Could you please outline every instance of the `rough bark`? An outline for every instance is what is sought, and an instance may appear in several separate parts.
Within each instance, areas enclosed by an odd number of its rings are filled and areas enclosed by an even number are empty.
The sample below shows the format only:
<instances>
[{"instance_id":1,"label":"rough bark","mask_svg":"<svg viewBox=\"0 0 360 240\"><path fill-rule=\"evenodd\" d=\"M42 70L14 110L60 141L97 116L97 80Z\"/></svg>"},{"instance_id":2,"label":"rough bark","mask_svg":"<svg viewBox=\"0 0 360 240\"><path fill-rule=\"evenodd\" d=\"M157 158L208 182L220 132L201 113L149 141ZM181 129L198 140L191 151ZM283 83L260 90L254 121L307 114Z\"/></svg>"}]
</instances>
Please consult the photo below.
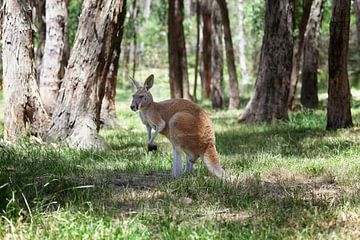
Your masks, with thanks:
<instances>
[{"instance_id":1,"label":"rough bark","mask_svg":"<svg viewBox=\"0 0 360 240\"><path fill-rule=\"evenodd\" d=\"M310 108L313 108L317 106L319 101L318 97L317 78L318 62L319 53L318 46L320 38L320 32L322 16L322 8L324 0L314 0L311 9L311 11L305 33L304 39L302 63L302 81L301 96L300 100L303 106Z\"/></svg>"},{"instance_id":2,"label":"rough bark","mask_svg":"<svg viewBox=\"0 0 360 240\"><path fill-rule=\"evenodd\" d=\"M334 0L333 5L332 16L330 26L330 39L328 60L329 62L329 75L328 96L327 119L327 129L330 130L348 127L352 126L352 120L350 107L351 97L348 75L347 64L348 60L349 38L350 12L350 0Z\"/></svg>"},{"instance_id":3,"label":"rough bark","mask_svg":"<svg viewBox=\"0 0 360 240\"><path fill-rule=\"evenodd\" d=\"M98 1L88 0L84 0L83 4L82 13L79 20L79 25L73 48L58 99L60 104L53 116L53 122L49 131L49 138L52 140L59 140L66 143L72 148L85 149L94 148L101 149L105 149L107 145L104 139L98 135L98 128L100 121L101 96L104 94L105 83L104 79L100 77L106 66L106 60L113 56L109 53L106 39L110 35L115 37L116 33L115 29L120 20L122 12L123 0L102 0Z\"/></svg>"},{"instance_id":4,"label":"rough bark","mask_svg":"<svg viewBox=\"0 0 360 240\"><path fill-rule=\"evenodd\" d=\"M36 49L35 56L35 64L36 68L37 80L39 81L42 68L42 61L44 52L46 36L46 32L45 11L45 0L37 0L39 1L35 1L36 17L35 17L37 25L38 44Z\"/></svg>"},{"instance_id":5,"label":"rough bark","mask_svg":"<svg viewBox=\"0 0 360 240\"><path fill-rule=\"evenodd\" d=\"M242 76L242 85L249 85L250 83L248 72L247 73L246 60L245 49L246 43L244 31L244 15L243 0L238 0L238 19L239 23L238 27L239 33L238 31L239 37L239 63Z\"/></svg>"},{"instance_id":6,"label":"rough bark","mask_svg":"<svg viewBox=\"0 0 360 240\"><path fill-rule=\"evenodd\" d=\"M168 44L169 52L168 50L169 63L170 85L172 98L184 98L192 101L192 98L189 92L189 83L187 69L187 62L185 42L185 38L183 25L184 11L184 5L183 0L169 0L168 25Z\"/></svg>"},{"instance_id":7,"label":"rough bark","mask_svg":"<svg viewBox=\"0 0 360 240\"><path fill-rule=\"evenodd\" d=\"M120 52L121 52L121 44L123 36L123 29L126 13L126 0L123 0L122 14L117 28L117 32L116 36L111 43L111 39L108 40L108 53L114 52L111 58L106 60L111 60L109 67L105 67L101 77L106 81L104 95L101 106L100 118L101 128L115 128L120 126L116 114L115 98L116 96L116 85L118 72ZM112 35L108 35L107 38L111 36Z\"/></svg>"},{"instance_id":8,"label":"rough bark","mask_svg":"<svg viewBox=\"0 0 360 240\"><path fill-rule=\"evenodd\" d=\"M41 137L47 127L48 117L41 102L40 96L36 79L34 64L32 16L32 11L28 1L8 0L4 6L3 37L3 51L4 95L4 131L4 136L5 140L16 142L16 141L30 133L30 134Z\"/></svg>"},{"instance_id":9,"label":"rough bark","mask_svg":"<svg viewBox=\"0 0 360 240\"><path fill-rule=\"evenodd\" d=\"M201 65L200 69L202 81L202 92L203 98L209 98L211 91L211 58L211 0L202 0L201 3L202 26L201 52Z\"/></svg>"},{"instance_id":10,"label":"rough bark","mask_svg":"<svg viewBox=\"0 0 360 240\"><path fill-rule=\"evenodd\" d=\"M194 73L195 77L194 78L194 83L193 96L195 103L197 100L197 93L198 73L199 59L200 41L200 4L199 0L196 0L196 25L197 31L196 40L196 44L195 63L195 68Z\"/></svg>"},{"instance_id":11,"label":"rough bark","mask_svg":"<svg viewBox=\"0 0 360 240\"><path fill-rule=\"evenodd\" d=\"M40 92L44 106L50 117L57 106L57 98L61 82L63 78L66 65L65 61L66 59L66 54L65 47L67 44L67 21L68 17L67 6L65 0L46 0L46 36L42 68L40 75Z\"/></svg>"},{"instance_id":12,"label":"rough bark","mask_svg":"<svg viewBox=\"0 0 360 240\"><path fill-rule=\"evenodd\" d=\"M354 0L354 7L356 19L357 36L357 40L359 45L360 45L360 0Z\"/></svg>"},{"instance_id":13,"label":"rough bark","mask_svg":"<svg viewBox=\"0 0 360 240\"><path fill-rule=\"evenodd\" d=\"M239 108L240 102L239 90L238 86L238 82L236 70L234 52L231 33L229 16L226 1L224 0L216 0L219 5L222 17L222 20L224 28L224 36L226 52L227 68L228 68L230 91L229 105L229 109L235 109Z\"/></svg>"},{"instance_id":14,"label":"rough bark","mask_svg":"<svg viewBox=\"0 0 360 240\"><path fill-rule=\"evenodd\" d=\"M265 121L269 122L276 119L284 120L288 119L288 107L287 103L292 65L293 37L292 38L293 29L293 5L291 0L266 0L265 25L265 29L259 70L253 95L239 121L248 122L246 123Z\"/></svg>"},{"instance_id":15,"label":"rough bark","mask_svg":"<svg viewBox=\"0 0 360 240\"><path fill-rule=\"evenodd\" d=\"M291 75L290 86L288 101L288 106L291 110L293 103L295 96L299 77L300 63L303 51L304 36L305 34L307 24L309 19L312 3L315 0L303 0L303 11L301 19L299 31L299 35L297 41L296 40L294 44L293 57L293 62Z\"/></svg>"},{"instance_id":16,"label":"rough bark","mask_svg":"<svg viewBox=\"0 0 360 240\"><path fill-rule=\"evenodd\" d=\"M223 108L224 102L223 90L222 86L223 78L223 56L222 35L223 37L222 30L222 23L220 9L216 1L217 0L213 0L212 3L212 52L211 61L212 67L211 69L212 73L211 90L211 94L212 108Z\"/></svg>"}]
</instances>

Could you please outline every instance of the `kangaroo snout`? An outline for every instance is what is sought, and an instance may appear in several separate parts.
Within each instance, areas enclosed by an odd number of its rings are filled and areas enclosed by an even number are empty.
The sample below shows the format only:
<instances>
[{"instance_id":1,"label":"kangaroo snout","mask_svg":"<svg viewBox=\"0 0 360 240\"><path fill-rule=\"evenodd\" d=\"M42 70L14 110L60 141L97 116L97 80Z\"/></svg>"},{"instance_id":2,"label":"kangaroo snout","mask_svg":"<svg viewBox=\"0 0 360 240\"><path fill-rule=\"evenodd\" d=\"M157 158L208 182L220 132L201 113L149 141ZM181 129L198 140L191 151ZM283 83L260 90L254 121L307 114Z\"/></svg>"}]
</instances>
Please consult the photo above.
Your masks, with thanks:
<instances>
[{"instance_id":1,"label":"kangaroo snout","mask_svg":"<svg viewBox=\"0 0 360 240\"><path fill-rule=\"evenodd\" d=\"M135 105L131 105L130 107L132 111L137 111L137 109Z\"/></svg>"}]
</instances>

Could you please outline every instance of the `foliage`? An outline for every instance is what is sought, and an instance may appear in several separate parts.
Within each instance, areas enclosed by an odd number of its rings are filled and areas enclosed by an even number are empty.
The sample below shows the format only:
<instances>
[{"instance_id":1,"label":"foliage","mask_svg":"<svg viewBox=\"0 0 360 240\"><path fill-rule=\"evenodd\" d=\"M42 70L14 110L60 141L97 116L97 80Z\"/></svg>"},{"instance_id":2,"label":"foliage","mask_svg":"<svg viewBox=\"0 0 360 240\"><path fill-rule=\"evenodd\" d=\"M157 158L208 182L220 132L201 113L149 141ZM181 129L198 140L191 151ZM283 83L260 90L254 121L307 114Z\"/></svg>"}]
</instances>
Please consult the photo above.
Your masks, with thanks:
<instances>
[{"instance_id":1,"label":"foliage","mask_svg":"<svg viewBox=\"0 0 360 240\"><path fill-rule=\"evenodd\" d=\"M118 116L123 125L122 129L109 130L101 132L113 149L104 152L72 150L54 145L38 145L25 140L12 148L0 146L0 207L2 216L0 220L0 238L43 239L75 238L110 239L255 239L355 239L359 237L358 224L360 220L359 195L360 165L358 158L360 151L360 137L358 128L333 132L325 131L325 102L322 96L319 109L311 111L305 110L291 113L289 121L258 125L242 125L235 122L240 111L215 111L208 109L216 131L217 147L222 164L231 178L223 181L210 176L201 162L197 162L194 175L186 175L174 180L169 177L171 166L171 146L164 137L157 138L159 149L156 153L146 153L146 132L137 114L130 111L129 106L133 89L123 88L118 90L117 100ZM153 92L155 100L168 98L166 72L158 69L152 69L156 76ZM360 121L360 91L353 90L353 114L356 122ZM145 79L149 72L138 72L137 79ZM245 104L249 96L248 92L243 102Z\"/></svg>"}]
</instances>

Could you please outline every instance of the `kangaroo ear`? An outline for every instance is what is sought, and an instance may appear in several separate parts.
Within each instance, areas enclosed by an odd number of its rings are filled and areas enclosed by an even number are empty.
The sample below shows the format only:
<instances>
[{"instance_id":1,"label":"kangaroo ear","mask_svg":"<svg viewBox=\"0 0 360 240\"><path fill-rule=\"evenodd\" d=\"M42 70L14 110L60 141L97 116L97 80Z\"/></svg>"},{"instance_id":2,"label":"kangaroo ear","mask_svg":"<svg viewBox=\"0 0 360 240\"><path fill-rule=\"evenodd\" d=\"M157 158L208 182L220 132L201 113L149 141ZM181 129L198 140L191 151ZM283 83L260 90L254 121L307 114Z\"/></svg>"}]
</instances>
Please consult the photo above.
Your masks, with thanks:
<instances>
[{"instance_id":1,"label":"kangaroo ear","mask_svg":"<svg viewBox=\"0 0 360 240\"><path fill-rule=\"evenodd\" d=\"M144 87L147 91L148 90L153 86L154 79L154 75L152 74L145 80Z\"/></svg>"},{"instance_id":2,"label":"kangaroo ear","mask_svg":"<svg viewBox=\"0 0 360 240\"><path fill-rule=\"evenodd\" d=\"M140 83L136 81L136 80L131 77L128 78L132 81L132 82L134 86L138 89L141 87Z\"/></svg>"}]
</instances>

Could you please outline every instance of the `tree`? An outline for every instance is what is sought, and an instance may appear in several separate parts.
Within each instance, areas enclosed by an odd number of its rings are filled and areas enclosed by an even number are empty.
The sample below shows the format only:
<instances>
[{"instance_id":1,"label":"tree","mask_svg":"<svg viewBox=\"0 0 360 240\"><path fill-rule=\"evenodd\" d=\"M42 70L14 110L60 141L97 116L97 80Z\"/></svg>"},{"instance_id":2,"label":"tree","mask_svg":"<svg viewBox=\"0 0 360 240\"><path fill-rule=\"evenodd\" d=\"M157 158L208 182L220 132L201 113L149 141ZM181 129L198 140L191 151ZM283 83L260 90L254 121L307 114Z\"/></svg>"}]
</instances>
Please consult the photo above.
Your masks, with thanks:
<instances>
[{"instance_id":1,"label":"tree","mask_svg":"<svg viewBox=\"0 0 360 240\"><path fill-rule=\"evenodd\" d=\"M288 107L287 103L289 90L289 86L292 66L293 40L293 5L291 0L267 0L265 5L266 9L265 14L265 28L259 70L253 95L239 121L249 122L271 121L275 119L279 119L284 120L288 118Z\"/></svg>"},{"instance_id":2,"label":"tree","mask_svg":"<svg viewBox=\"0 0 360 240\"><path fill-rule=\"evenodd\" d=\"M189 83L187 69L187 62L184 31L183 25L184 9L184 5L183 0L169 0L168 21L168 47L169 69L170 80L171 98L184 98L192 101L192 97L189 92Z\"/></svg>"},{"instance_id":3,"label":"tree","mask_svg":"<svg viewBox=\"0 0 360 240\"><path fill-rule=\"evenodd\" d=\"M226 53L227 66L229 75L230 89L229 109L235 109L239 107L240 103L239 91L238 86L238 82L235 64L234 52L231 33L229 16L227 7L226 2L225 0L216 0L219 5L222 17L222 20L224 28L224 34Z\"/></svg>"},{"instance_id":4,"label":"tree","mask_svg":"<svg viewBox=\"0 0 360 240\"><path fill-rule=\"evenodd\" d=\"M84 0L83 7L75 40L74 45L65 74L63 83L58 97L59 105L53 116L53 121L50 127L49 134L50 140L59 140L65 142L71 147L84 149L93 148L103 149L107 147L105 140L98 133L100 122L100 115L101 101L104 94L105 83L104 79L100 77L104 70L109 67L105 59L112 59L112 52L108 49L114 49L114 46L108 46L115 41L105 41L109 35L115 37L117 33L122 12L123 0L102 0L98 1Z\"/></svg>"},{"instance_id":5,"label":"tree","mask_svg":"<svg viewBox=\"0 0 360 240\"><path fill-rule=\"evenodd\" d=\"M347 67L348 58L349 40L350 12L350 0L333 0L333 6L330 27L330 39L328 60L329 64L329 76L328 95L327 118L327 129L331 130L348 127L352 126L352 120L350 107L351 95L350 91Z\"/></svg>"},{"instance_id":6,"label":"tree","mask_svg":"<svg viewBox=\"0 0 360 240\"><path fill-rule=\"evenodd\" d=\"M320 38L320 31L322 16L322 9L324 0L314 0L311 9L311 11L306 29L304 40L303 50L302 71L302 81L301 96L300 101L305 107L312 108L316 107L318 104L318 96L317 81L318 59L319 56L318 45Z\"/></svg>"},{"instance_id":7,"label":"tree","mask_svg":"<svg viewBox=\"0 0 360 240\"><path fill-rule=\"evenodd\" d=\"M196 36L196 46L195 61L195 65L194 76L195 74L194 80L194 84L193 95L194 101L197 101L197 86L198 72L199 60L200 42L200 0L196 0L196 27L197 31Z\"/></svg>"},{"instance_id":8,"label":"tree","mask_svg":"<svg viewBox=\"0 0 360 240\"><path fill-rule=\"evenodd\" d=\"M248 85L251 83L250 82L246 66L246 62L245 47L246 44L244 32L244 17L243 0L238 0L238 21L239 21L238 25L239 45L239 63L242 76L242 84L244 85Z\"/></svg>"},{"instance_id":9,"label":"tree","mask_svg":"<svg viewBox=\"0 0 360 240\"><path fill-rule=\"evenodd\" d=\"M4 112L6 113L4 117L4 139L15 142L20 138L27 135L29 133L36 136L41 136L47 127L48 117L41 102L36 77L34 65L33 42L32 13L29 1L24 1L11 0L4 2L3 40L4 88Z\"/></svg>"},{"instance_id":10,"label":"tree","mask_svg":"<svg viewBox=\"0 0 360 240\"><path fill-rule=\"evenodd\" d=\"M312 3L315 0L303 0L302 9L303 11L300 24L299 31L298 40L294 42L293 63L290 83L290 87L288 101L288 106L291 110L292 107L296 92L299 74L300 64L301 59L303 51L304 37L308 22L310 14Z\"/></svg>"},{"instance_id":11,"label":"tree","mask_svg":"<svg viewBox=\"0 0 360 240\"><path fill-rule=\"evenodd\" d=\"M202 83L202 87L203 91L202 92L203 98L209 98L211 91L211 58L211 0L202 0L201 3L202 27L201 50L201 57L200 72Z\"/></svg>"},{"instance_id":12,"label":"tree","mask_svg":"<svg viewBox=\"0 0 360 240\"><path fill-rule=\"evenodd\" d=\"M224 100L222 82L223 84L223 55L222 36L223 38L222 29L222 23L220 9L216 1L217 0L212 0L212 17L211 15L212 22L212 32L211 36L212 40L211 68L212 73L211 88L211 92L212 108L223 108Z\"/></svg>"},{"instance_id":13,"label":"tree","mask_svg":"<svg viewBox=\"0 0 360 240\"><path fill-rule=\"evenodd\" d=\"M116 86L119 64L119 60L121 49L121 44L123 36L124 31L124 27L123 27L125 19L126 14L126 0L123 0L123 4L122 11L125 14L122 14L119 23L118 31L116 34L116 38L113 38L115 42L112 44L116 47L113 49L109 49L109 51L113 51L112 59L108 59L110 65L107 70L106 66L100 78L106 78L99 81L106 81L103 100L102 101L100 116L101 128L114 128L119 126L118 121L116 114L115 98L116 94ZM107 36L111 42L111 34ZM111 43L106 45L111 46Z\"/></svg>"},{"instance_id":14,"label":"tree","mask_svg":"<svg viewBox=\"0 0 360 240\"><path fill-rule=\"evenodd\" d=\"M360 0L354 0L354 5L356 20L357 35L357 39L359 46L360 44Z\"/></svg>"},{"instance_id":15,"label":"tree","mask_svg":"<svg viewBox=\"0 0 360 240\"><path fill-rule=\"evenodd\" d=\"M44 106L50 117L57 106L57 98L61 82L64 74L67 59L66 54L66 48L68 40L67 38L68 26L67 22L68 16L66 0L46 0L46 35L45 46L43 52L43 61L40 76L40 92Z\"/></svg>"},{"instance_id":16,"label":"tree","mask_svg":"<svg viewBox=\"0 0 360 240\"><path fill-rule=\"evenodd\" d=\"M38 42L35 54L35 64L36 68L37 80L39 81L40 76L42 67L42 62L44 51L46 35L46 31L45 12L45 0L37 0L39 1L35 1L35 7L36 11L35 12L36 16L37 30Z\"/></svg>"}]
</instances>

